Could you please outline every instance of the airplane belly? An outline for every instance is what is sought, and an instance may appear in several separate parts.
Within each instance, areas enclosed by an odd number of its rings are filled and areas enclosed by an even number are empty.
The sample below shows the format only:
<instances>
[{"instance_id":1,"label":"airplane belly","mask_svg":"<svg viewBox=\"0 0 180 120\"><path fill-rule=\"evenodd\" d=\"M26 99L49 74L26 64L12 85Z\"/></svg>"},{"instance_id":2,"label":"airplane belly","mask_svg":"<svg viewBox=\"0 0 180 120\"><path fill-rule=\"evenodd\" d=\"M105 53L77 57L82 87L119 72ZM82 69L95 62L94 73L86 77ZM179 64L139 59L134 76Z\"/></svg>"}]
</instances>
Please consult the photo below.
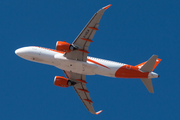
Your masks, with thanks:
<instances>
[{"instance_id":1,"label":"airplane belly","mask_svg":"<svg viewBox=\"0 0 180 120\"><path fill-rule=\"evenodd\" d=\"M66 58L61 54L56 54L54 57L57 61L59 64L55 66L58 68L66 71L69 71L81 74L88 75L94 75L95 73L93 71L97 66L89 64L85 62L72 60Z\"/></svg>"}]
</instances>

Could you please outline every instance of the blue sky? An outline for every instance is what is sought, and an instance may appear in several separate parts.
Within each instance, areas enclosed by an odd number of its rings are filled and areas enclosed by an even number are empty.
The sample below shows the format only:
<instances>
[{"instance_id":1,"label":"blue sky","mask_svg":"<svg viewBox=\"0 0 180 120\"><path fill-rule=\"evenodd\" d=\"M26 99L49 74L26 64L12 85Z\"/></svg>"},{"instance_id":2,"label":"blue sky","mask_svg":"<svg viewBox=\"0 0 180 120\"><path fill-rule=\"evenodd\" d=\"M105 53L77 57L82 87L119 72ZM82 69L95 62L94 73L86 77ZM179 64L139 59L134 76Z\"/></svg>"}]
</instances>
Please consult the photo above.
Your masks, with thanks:
<instances>
[{"instance_id":1,"label":"blue sky","mask_svg":"<svg viewBox=\"0 0 180 120\"><path fill-rule=\"evenodd\" d=\"M0 92L0 120L7 120L15 119L22 120L47 120L51 119L55 120L64 119L62 120L83 119L89 120L96 119L125 119L129 120L134 119L144 119L148 120L157 119L179 119L180 105L180 83L179 79L180 43L180 30L179 1L159 0L146 1L142 0L137 1L127 0L105 0L101 1L93 0L89 1L79 0L76 1L72 0L61 1L57 0L47 1L49 0L37 0L25 1L15 0L0 0L0 38L1 42L0 46L1 50L0 54L1 58L0 77L1 75ZM157 54L162 60L155 70L160 76L160 78L152 80L155 93L151 94L147 91L140 79L120 79L101 76L87 76L87 87L90 92L91 97L94 103L93 105L96 111L103 109L103 112L97 116L88 112L76 94L72 87L66 88L61 88L53 85L54 76L63 76L64 74L61 70L51 66L36 63L25 60L15 55L14 51L18 48L26 46L40 46L55 49L56 41L65 41L72 43L73 41L89 20L99 9L111 3L112 5L104 14L100 22L99 31L97 31L92 43L89 48L90 56L136 65L149 59L153 54Z\"/></svg>"}]
</instances>

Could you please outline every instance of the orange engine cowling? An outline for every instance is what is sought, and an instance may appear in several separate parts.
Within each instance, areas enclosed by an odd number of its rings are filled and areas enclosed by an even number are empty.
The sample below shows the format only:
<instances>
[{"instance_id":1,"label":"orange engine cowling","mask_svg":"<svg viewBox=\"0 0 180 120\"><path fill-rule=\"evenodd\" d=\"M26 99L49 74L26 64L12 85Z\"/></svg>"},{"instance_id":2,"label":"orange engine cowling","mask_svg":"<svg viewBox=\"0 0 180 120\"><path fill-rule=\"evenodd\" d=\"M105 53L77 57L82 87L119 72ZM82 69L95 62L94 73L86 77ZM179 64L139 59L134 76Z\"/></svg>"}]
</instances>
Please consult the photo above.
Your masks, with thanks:
<instances>
[{"instance_id":1,"label":"orange engine cowling","mask_svg":"<svg viewBox=\"0 0 180 120\"><path fill-rule=\"evenodd\" d=\"M56 46L56 50L64 52L70 52L71 50L70 51L71 44L70 44L65 41L57 41Z\"/></svg>"},{"instance_id":2,"label":"orange engine cowling","mask_svg":"<svg viewBox=\"0 0 180 120\"><path fill-rule=\"evenodd\" d=\"M62 76L55 76L54 81L54 85L61 87L69 87L68 83L68 79Z\"/></svg>"}]
</instances>

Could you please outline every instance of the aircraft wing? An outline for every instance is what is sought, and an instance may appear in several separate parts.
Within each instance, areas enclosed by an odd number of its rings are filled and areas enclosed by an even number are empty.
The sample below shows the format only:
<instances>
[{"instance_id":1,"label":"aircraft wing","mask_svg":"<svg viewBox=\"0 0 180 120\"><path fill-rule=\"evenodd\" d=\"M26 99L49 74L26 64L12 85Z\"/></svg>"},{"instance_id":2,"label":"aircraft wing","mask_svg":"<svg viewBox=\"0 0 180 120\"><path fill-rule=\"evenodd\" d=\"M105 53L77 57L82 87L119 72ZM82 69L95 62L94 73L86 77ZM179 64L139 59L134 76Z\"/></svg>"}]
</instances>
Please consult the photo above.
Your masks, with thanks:
<instances>
[{"instance_id":1,"label":"aircraft wing","mask_svg":"<svg viewBox=\"0 0 180 120\"><path fill-rule=\"evenodd\" d=\"M105 10L111 6L111 4L107 6L106 6L101 9L96 13L94 15L84 28L73 42L72 44L73 46L78 48L78 50L72 51L68 53L65 54L65 58L66 56L69 60L70 59L81 61L85 61L86 63L88 51L89 46L92 41L93 38L95 34L98 29L99 23L103 14Z\"/></svg>"},{"instance_id":2,"label":"aircraft wing","mask_svg":"<svg viewBox=\"0 0 180 120\"><path fill-rule=\"evenodd\" d=\"M90 97L89 92L87 89L86 84L87 83L86 80L86 75L84 75L72 72L64 71L63 72L65 73L66 77L73 81L77 82L77 84L73 85L73 87L76 92L83 103L84 105L87 109L89 111L93 114L99 114L101 112L103 111L95 112L93 107L93 103Z\"/></svg>"}]
</instances>

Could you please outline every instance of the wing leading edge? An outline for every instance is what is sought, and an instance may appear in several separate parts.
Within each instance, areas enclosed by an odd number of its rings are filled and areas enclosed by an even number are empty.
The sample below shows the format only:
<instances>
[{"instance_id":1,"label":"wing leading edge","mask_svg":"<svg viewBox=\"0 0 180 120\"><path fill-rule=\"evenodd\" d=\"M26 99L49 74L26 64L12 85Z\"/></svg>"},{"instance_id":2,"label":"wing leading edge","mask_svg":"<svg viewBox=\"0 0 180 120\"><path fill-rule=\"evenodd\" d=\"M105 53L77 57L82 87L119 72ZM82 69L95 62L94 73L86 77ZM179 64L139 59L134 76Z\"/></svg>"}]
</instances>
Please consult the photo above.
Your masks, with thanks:
<instances>
[{"instance_id":1,"label":"wing leading edge","mask_svg":"<svg viewBox=\"0 0 180 120\"><path fill-rule=\"evenodd\" d=\"M72 45L78 48L78 50L72 51L70 53L66 53L65 56L66 57L69 59L71 59L81 61L85 61L86 63L87 58L88 50L90 43L93 42L92 40L95 34L98 29L99 23L105 10L109 8L111 5L111 4L107 6L106 6L101 9L96 13L94 15L87 24L84 28L76 38L73 42Z\"/></svg>"}]
</instances>

